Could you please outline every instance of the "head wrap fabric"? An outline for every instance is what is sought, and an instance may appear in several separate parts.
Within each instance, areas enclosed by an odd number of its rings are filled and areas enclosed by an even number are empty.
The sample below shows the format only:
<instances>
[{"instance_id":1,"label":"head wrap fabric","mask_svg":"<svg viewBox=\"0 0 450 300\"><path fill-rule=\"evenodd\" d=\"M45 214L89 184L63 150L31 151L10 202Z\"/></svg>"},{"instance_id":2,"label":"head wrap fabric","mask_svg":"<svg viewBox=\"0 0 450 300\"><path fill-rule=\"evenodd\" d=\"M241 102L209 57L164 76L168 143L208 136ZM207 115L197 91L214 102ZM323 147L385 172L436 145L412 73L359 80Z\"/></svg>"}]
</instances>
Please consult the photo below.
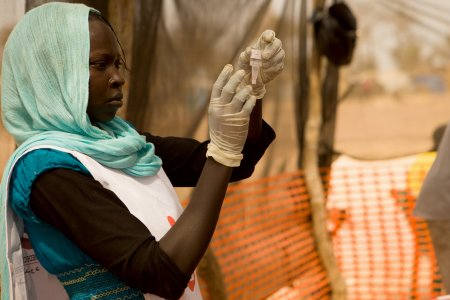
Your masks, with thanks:
<instances>
[{"instance_id":1,"label":"head wrap fabric","mask_svg":"<svg viewBox=\"0 0 450 300\"><path fill-rule=\"evenodd\" d=\"M43 5L28 12L13 30L5 46L2 76L2 116L5 127L14 138L19 147L19 153L26 148L43 144L63 147L81 152L95 159L100 163L108 167L120 169L129 174L136 176L154 175L159 169L162 161L154 154L153 145L145 142L145 137L141 136L126 122L118 117L109 122L93 126L86 113L89 90L89 32L88 15L93 9L81 4L72 4L55 2Z\"/></svg>"},{"instance_id":2,"label":"head wrap fabric","mask_svg":"<svg viewBox=\"0 0 450 300\"><path fill-rule=\"evenodd\" d=\"M57 146L84 153L107 167L119 169L132 176L152 176L161 168L161 160L154 153L154 145L146 142L145 137L140 135L125 121L117 117L109 122L93 125L86 113L89 94L89 61L90 41L88 16L90 12L99 12L82 4L54 2L42 5L29 11L18 23L10 35L4 49L2 72L2 119L5 127L15 140L19 148L13 153L4 170L0 197L1 219L0 253L6 253L5 223L7 211L7 187L9 175L16 159L32 147L44 145ZM5 278L9 267L3 256L1 260L2 283L2 294L8 292L8 278Z\"/></svg>"}]
</instances>

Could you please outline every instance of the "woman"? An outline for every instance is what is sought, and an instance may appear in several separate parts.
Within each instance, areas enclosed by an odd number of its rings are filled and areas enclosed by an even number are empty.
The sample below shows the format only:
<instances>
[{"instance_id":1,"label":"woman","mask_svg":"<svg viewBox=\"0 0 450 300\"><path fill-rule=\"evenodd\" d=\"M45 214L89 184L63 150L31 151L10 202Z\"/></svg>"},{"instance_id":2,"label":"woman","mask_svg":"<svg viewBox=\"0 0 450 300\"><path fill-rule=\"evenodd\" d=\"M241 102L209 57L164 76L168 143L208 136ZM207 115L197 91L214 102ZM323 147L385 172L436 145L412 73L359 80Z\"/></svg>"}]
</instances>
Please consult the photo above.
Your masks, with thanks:
<instances>
[{"instance_id":1,"label":"woman","mask_svg":"<svg viewBox=\"0 0 450 300\"><path fill-rule=\"evenodd\" d=\"M2 228L2 252L7 254L2 261L2 299L91 299L96 298L123 299L201 299L194 271L209 243L217 222L228 181L250 177L255 165L275 137L271 128L261 120L261 99L265 91L264 85L282 71L284 55L280 41L274 38L267 42L257 42L266 50L260 78L254 89L248 85L248 52L243 52L239 62L244 69L233 73L232 66L226 65L213 86L209 111L210 141L202 143L189 139L157 137L147 133L140 135L126 122L117 117L116 113L122 104L122 87L125 82L120 70L123 59L117 39L111 27L97 11L81 4L51 3L32 9L16 26L6 44L3 58L2 107L3 123L19 146L7 164L2 181L2 213L6 220ZM182 210L172 186L195 186L189 206Z\"/></svg>"}]
</instances>

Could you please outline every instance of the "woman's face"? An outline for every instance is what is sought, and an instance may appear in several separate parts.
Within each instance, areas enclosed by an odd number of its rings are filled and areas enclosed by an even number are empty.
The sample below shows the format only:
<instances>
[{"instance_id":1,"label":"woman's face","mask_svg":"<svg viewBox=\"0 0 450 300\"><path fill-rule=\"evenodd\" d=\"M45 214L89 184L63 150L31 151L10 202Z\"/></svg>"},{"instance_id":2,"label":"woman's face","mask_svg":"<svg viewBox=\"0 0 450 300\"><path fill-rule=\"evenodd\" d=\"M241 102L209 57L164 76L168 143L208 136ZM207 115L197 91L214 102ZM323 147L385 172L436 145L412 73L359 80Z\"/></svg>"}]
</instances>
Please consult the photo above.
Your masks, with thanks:
<instances>
[{"instance_id":1,"label":"woman's face","mask_svg":"<svg viewBox=\"0 0 450 300\"><path fill-rule=\"evenodd\" d=\"M87 109L87 113L91 122L106 122L112 120L116 114L117 110L123 105L122 98L123 98L122 87L125 82L121 69L123 60L120 54L120 49L116 38L112 30L107 24L100 20L94 18L89 21L90 41L90 48L89 63L90 67L89 90L89 97Z\"/></svg>"}]
</instances>

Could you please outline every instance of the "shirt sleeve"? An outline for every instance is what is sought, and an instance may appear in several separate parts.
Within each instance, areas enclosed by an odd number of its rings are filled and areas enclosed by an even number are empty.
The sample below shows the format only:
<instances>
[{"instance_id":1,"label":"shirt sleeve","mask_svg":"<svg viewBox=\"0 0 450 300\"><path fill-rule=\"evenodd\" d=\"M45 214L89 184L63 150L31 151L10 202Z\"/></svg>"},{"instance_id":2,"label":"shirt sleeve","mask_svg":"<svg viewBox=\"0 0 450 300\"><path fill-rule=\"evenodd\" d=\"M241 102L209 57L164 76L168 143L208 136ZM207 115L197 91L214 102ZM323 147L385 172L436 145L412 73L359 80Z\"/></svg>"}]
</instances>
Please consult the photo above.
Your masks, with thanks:
<instances>
[{"instance_id":1,"label":"shirt sleeve","mask_svg":"<svg viewBox=\"0 0 450 300\"><path fill-rule=\"evenodd\" d=\"M149 133L143 133L147 140L155 145L155 154L162 158L164 170L173 185L177 187L192 187L196 185L204 166L206 159L207 146L210 141L200 142L190 138L166 137L155 136ZM256 165L264 154L266 150L275 138L275 132L264 120L261 137L259 140L253 143L246 143L243 150L243 159L239 167L234 168L230 182L238 181L250 177L253 173Z\"/></svg>"},{"instance_id":2,"label":"shirt sleeve","mask_svg":"<svg viewBox=\"0 0 450 300\"><path fill-rule=\"evenodd\" d=\"M44 221L52 225L62 232L78 246L84 252L124 281L131 287L140 289L143 293L151 293L167 299L176 299L184 292L190 277L183 273L179 269L159 247L158 243L144 224L131 214L123 203L113 192L105 188L88 174L84 174L70 169L54 169L46 172L37 178L33 186L30 197L30 205L33 212Z\"/></svg>"}]
</instances>

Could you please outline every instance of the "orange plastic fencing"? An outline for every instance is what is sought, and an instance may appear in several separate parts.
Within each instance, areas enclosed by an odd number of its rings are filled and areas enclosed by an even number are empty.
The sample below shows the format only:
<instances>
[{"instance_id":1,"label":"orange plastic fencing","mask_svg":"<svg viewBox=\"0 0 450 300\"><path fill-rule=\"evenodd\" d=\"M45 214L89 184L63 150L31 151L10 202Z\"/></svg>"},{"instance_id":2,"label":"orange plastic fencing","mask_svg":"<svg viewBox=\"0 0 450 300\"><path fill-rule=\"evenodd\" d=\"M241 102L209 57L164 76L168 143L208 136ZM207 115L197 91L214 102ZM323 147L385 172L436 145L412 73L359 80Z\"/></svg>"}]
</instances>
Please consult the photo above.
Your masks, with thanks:
<instances>
[{"instance_id":1,"label":"orange plastic fencing","mask_svg":"<svg viewBox=\"0 0 450 300\"><path fill-rule=\"evenodd\" d=\"M328 227L340 268L347 284L349 299L430 299L442 294L442 284L425 222L412 216L417 189L411 186L422 180L430 164L417 165L417 156L398 160L371 162L361 162L345 159L334 164L331 172L325 172L323 177L328 189L327 209L328 213ZM330 299L331 291L326 273L320 261L312 233L311 212L303 176L300 171L230 186L211 246L220 266L228 299ZM209 295L205 280L201 280L204 299L215 299L213 295Z\"/></svg>"},{"instance_id":2,"label":"orange plastic fencing","mask_svg":"<svg viewBox=\"0 0 450 300\"><path fill-rule=\"evenodd\" d=\"M212 248L220 264L228 299L264 299L268 297L272 299L326 299L330 292L327 276L320 262L312 234L311 213L305 186L301 172L296 172L244 183L231 186L228 190L220 218L212 243ZM202 291L205 299L215 299L214 295L206 296L204 287Z\"/></svg>"}]
</instances>

